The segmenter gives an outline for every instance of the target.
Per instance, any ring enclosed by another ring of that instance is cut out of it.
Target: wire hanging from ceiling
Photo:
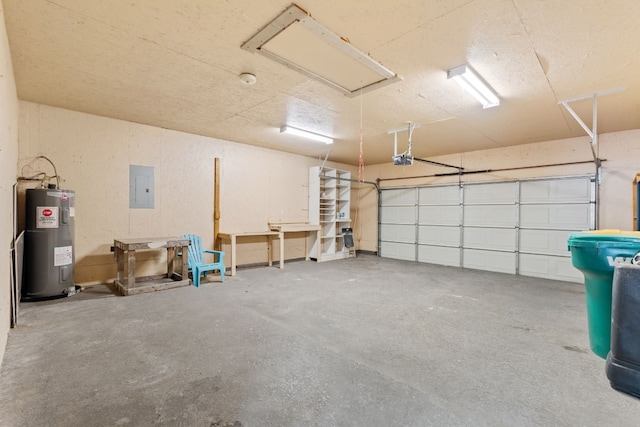
[[[364,169],[363,144],[363,105],[362,88],[360,94],[360,123],[359,146],[359,151],[358,174],[358,179],[361,184],[364,180]]]
[[[361,88],[360,93],[360,122],[359,145],[358,177],[358,186],[356,192],[356,205],[353,225],[354,235],[359,243],[362,236],[362,231],[359,225],[358,218],[360,210],[360,200],[361,196],[360,192],[362,184],[364,181],[364,169],[363,142],[363,93]]]

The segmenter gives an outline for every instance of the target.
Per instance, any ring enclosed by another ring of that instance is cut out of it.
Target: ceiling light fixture
[[[496,94],[492,90],[472,68],[467,65],[460,65],[447,71],[447,78],[455,80],[456,82],[471,94],[479,101],[480,101],[485,109],[499,105],[500,101]]]
[[[331,144],[334,142],[333,138],[318,134],[313,132],[307,131],[286,125],[281,127],[280,132],[282,133],[286,133],[306,138],[319,142],[327,144]]]

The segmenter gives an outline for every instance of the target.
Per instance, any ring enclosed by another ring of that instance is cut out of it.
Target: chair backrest
[[[188,263],[190,269],[194,266],[203,264],[202,250],[201,240],[198,235],[190,234],[186,234],[181,237],[190,239],[190,244],[188,248]]]

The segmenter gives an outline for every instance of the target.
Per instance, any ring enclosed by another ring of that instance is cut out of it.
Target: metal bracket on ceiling
[[[601,161],[596,150],[598,143],[598,131],[597,127],[598,107],[598,97],[606,95],[618,93],[624,91],[624,87],[574,98],[568,99],[559,102],[557,103],[564,106],[571,115],[585,131],[591,139],[590,147],[596,168],[597,181],[599,185],[602,183],[602,178]],[[592,128],[589,128],[573,109],[569,105],[570,102],[582,101],[582,100],[592,99],[593,116],[592,119]]]
[[[594,147],[596,147],[598,143],[598,131],[597,127],[598,107],[597,100],[598,102],[598,97],[611,94],[622,92],[625,88],[619,88],[611,90],[559,101],[558,104],[562,104],[576,121],[585,131],[591,139],[591,148],[593,157],[597,167],[600,168],[600,161],[597,155]],[[593,107],[592,128],[589,128],[573,109],[571,107],[568,103],[591,99],[592,99]]]
[[[321,171],[324,170],[325,165],[328,159],[330,152],[331,154],[332,149],[329,149],[326,154],[324,159],[320,168]]]

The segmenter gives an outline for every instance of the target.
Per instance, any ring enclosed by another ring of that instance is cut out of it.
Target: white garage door
[[[554,180],[539,180],[522,182],[520,189],[520,249],[519,270],[522,275],[551,278],[562,280],[581,282],[583,278],[582,274],[572,266],[570,255],[567,249],[567,239],[570,232],[595,229],[595,183],[593,179],[583,177]]]
[[[460,244],[461,240],[460,223],[462,215],[461,200],[461,189],[457,186],[435,186],[418,188],[418,245],[417,260],[423,262],[454,266],[460,266],[461,260]]]
[[[518,182],[503,182],[501,183],[469,184],[464,186],[463,251],[463,267],[516,274],[517,235],[517,228],[518,208],[517,202]]]
[[[567,249],[567,238],[570,233],[595,228],[595,184],[592,176],[543,179],[521,181],[422,187],[382,190],[380,217],[380,254],[384,257],[493,271],[577,282],[582,281],[582,276],[571,264],[570,254]]]
[[[384,190],[381,195],[381,203],[379,219],[380,225],[379,229],[380,251],[383,256],[389,258],[408,260],[416,260],[416,200],[417,188]]]

